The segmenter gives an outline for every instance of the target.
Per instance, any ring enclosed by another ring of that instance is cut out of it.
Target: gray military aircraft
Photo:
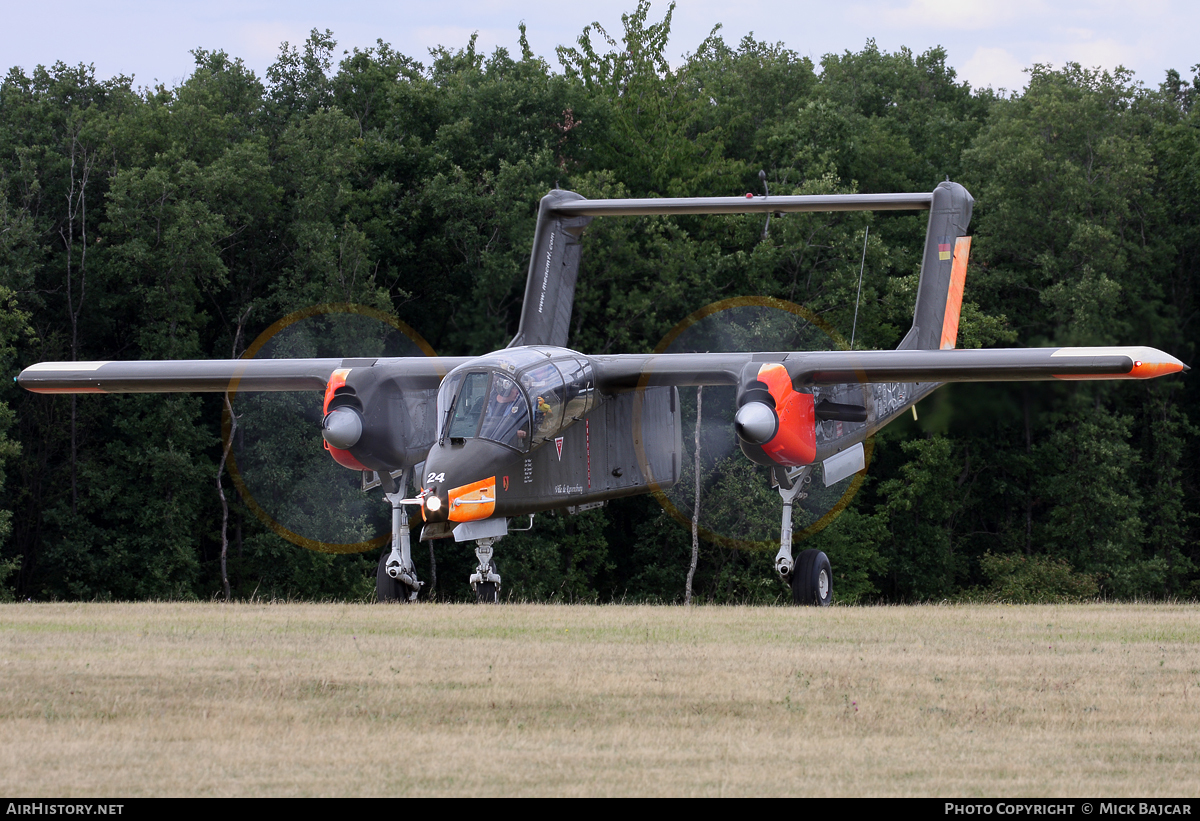
[[[19,385],[38,393],[210,392],[324,390],[324,445],[338,464],[363,473],[362,489],[382,488],[393,513],[392,547],[380,557],[376,590],[380,601],[415,600],[421,587],[412,561],[407,506],[420,507],[423,537],[475,541],[478,566],[469,579],[480,601],[498,601],[501,581],[493,556],[495,542],[508,533],[511,519],[558,508],[577,513],[616,498],[666,489],[679,481],[681,449],[680,386],[736,386],[737,408],[734,424],[741,449],[751,461],[769,467],[784,503],[776,570],[800,604],[828,605],[832,600],[831,570],[826,554],[812,549],[793,557],[790,508],[819,462],[827,486],[866,468],[863,442],[944,382],[1151,378],[1188,369],[1182,361],[1149,347],[955,349],[970,240],[967,232],[974,201],[965,188],[947,180],[930,193],[589,200],[570,191],[554,190],[541,199],[519,330],[507,348],[479,357],[259,360],[55,362],[32,365],[18,376]],[[580,258],[580,238],[592,219],[601,216],[929,209],[930,213],[912,327],[895,350],[610,355],[591,356],[565,348]],[[419,492],[408,497],[410,479]]]

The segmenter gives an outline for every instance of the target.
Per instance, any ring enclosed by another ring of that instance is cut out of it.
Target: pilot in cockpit
[[[481,437],[506,444],[523,450],[528,438],[526,429],[528,412],[517,385],[509,378],[497,375],[494,380],[491,395],[487,405],[480,433]]]

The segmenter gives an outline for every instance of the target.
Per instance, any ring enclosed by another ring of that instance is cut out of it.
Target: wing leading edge
[[[467,359],[458,357],[408,357],[402,358],[330,359],[277,359],[67,362],[39,363],[23,370],[16,380],[24,389],[42,394],[200,392],[251,391],[260,392],[324,390],[332,373],[339,368],[382,366],[394,371],[412,387],[436,387],[447,372]]]
[[[980,349],[734,353],[622,355],[595,357],[598,388],[605,392],[620,392],[650,386],[738,385],[747,366],[768,363],[782,363],[796,388],[851,383],[1074,380],[1143,379],[1189,370],[1179,359],[1156,349],[1142,346],[1123,347],[1077,348]]]

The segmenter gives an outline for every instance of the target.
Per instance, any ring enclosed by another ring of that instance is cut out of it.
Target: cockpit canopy
[[[595,404],[594,380],[590,363],[582,355],[560,348],[527,347],[511,349],[475,360],[451,372],[442,382],[437,400],[440,440],[478,438],[494,441],[521,451],[528,451],[550,441],[563,429],[584,416]]]

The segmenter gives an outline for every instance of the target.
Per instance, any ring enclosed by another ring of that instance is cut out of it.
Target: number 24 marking
[[[445,478],[445,473],[436,473],[432,472],[428,474],[424,484],[428,485],[443,482]]]

